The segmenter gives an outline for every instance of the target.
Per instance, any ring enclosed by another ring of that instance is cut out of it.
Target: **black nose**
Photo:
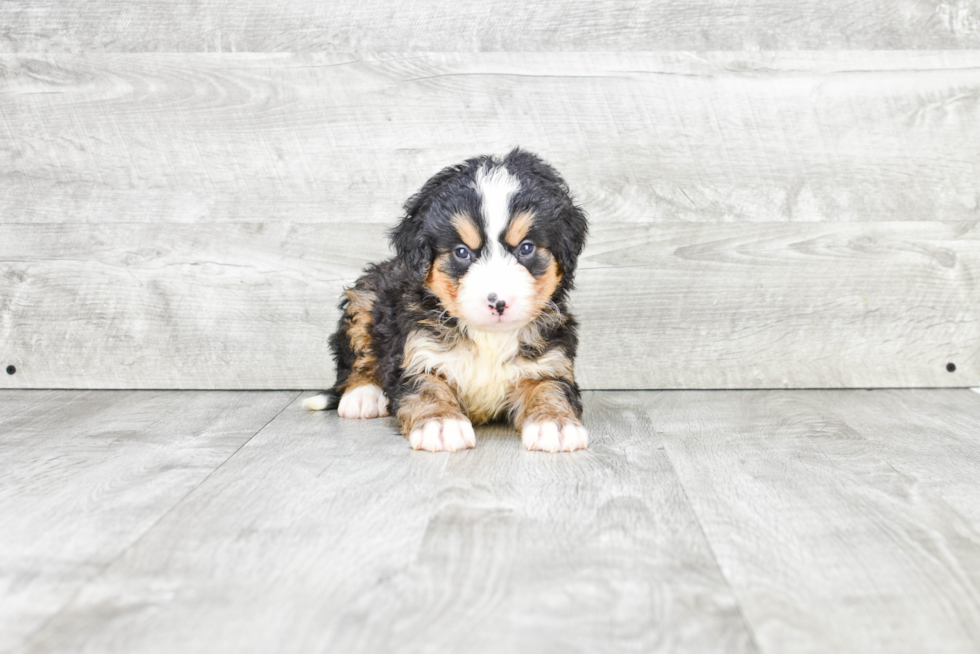
[[[488,306],[493,310],[502,315],[506,308],[506,304],[505,300],[498,300],[496,293],[490,293],[488,296]]]

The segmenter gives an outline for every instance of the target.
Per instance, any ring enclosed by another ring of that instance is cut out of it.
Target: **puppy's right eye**
[[[455,249],[454,253],[457,258],[461,260],[469,260],[471,256],[470,252],[467,248],[463,247],[459,247]]]

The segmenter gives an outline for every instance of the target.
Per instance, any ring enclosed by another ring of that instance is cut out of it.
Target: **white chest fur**
[[[519,356],[520,342],[517,332],[489,332],[472,330],[468,339],[463,339],[451,346],[440,343],[421,333],[411,335],[406,344],[405,370],[410,374],[434,373],[445,379],[454,389],[463,409],[472,420],[479,422],[497,417],[508,407],[510,398],[517,383],[523,378],[540,378],[549,374],[558,364],[566,361],[560,352],[547,353],[534,361]]]
[[[516,383],[523,375],[522,366],[518,365],[519,342],[515,333],[475,332],[471,334],[472,344],[455,348],[452,363],[443,373],[456,385],[458,396],[467,413],[479,417],[493,418],[503,410]]]

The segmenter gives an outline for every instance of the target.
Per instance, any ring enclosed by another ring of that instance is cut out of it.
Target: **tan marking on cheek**
[[[476,251],[481,247],[482,241],[477,225],[469,215],[463,214],[455,214],[451,219],[451,223],[457,231],[463,243],[472,250]]]
[[[540,306],[542,306],[550,300],[561,280],[561,275],[558,269],[557,263],[553,256],[548,252],[551,259],[544,273],[534,281],[534,286],[535,292]]]
[[[459,307],[457,297],[459,290],[459,284],[442,270],[447,263],[451,254],[447,253],[438,256],[426,276],[425,283],[439,299],[451,316],[457,316]]]
[[[561,383],[553,380],[523,380],[516,386],[512,406],[512,415],[514,425],[519,431],[525,422],[555,422],[559,424],[582,424],[566,397]]]
[[[416,426],[433,419],[443,420],[448,419],[465,419],[461,411],[457,400],[452,390],[445,381],[434,375],[421,375],[418,380],[418,386],[415,392],[400,398],[397,416],[402,434],[408,436]]]
[[[512,219],[505,235],[506,242],[514,248],[523,241],[534,222],[535,217],[533,212],[526,211],[515,215]]]

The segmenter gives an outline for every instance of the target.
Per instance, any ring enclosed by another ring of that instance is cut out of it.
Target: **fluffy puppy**
[[[581,421],[582,404],[572,367],[577,345],[576,323],[565,306],[587,233],[586,215],[574,204],[564,181],[554,169],[532,154],[516,148],[502,159],[483,155],[443,170],[430,179],[405,205],[405,215],[389,235],[397,256],[367,269],[341,301],[342,318],[331,342],[338,378],[332,390],[305,401],[310,409],[336,408],[344,418],[370,418],[395,414],[413,449],[455,451],[476,446],[472,424],[506,418],[520,433],[527,450],[570,451],[587,447],[588,435]]]

